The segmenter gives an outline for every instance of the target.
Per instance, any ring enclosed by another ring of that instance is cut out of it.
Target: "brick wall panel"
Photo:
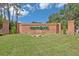
[[[31,33],[36,34],[49,33],[57,33],[59,32],[56,32],[60,30],[56,28],[59,28],[56,23],[54,24],[55,23],[42,24],[37,23],[33,23],[31,24],[21,24],[17,27],[19,27],[19,33]],[[31,30],[30,27],[32,26],[48,26],[49,29],[47,30]]]

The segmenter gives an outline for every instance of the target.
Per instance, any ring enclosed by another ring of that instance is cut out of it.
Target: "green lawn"
[[[47,35],[43,37],[33,37],[29,35],[24,35],[26,34],[22,35],[24,34],[12,34],[14,35],[10,35],[0,36],[0,55],[3,55],[1,56],[5,55],[18,56],[16,55],[21,56],[21,55],[24,56],[38,56],[36,55],[41,56],[46,56],[50,55],[48,56],[60,55],[58,56],[65,55],[63,56],[70,55],[68,56],[73,55],[79,55],[79,35],[72,36],[64,35],[58,35],[60,34],[56,35],[51,34],[53,35]]]

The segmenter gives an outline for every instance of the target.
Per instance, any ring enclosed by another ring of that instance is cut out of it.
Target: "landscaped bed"
[[[34,37],[26,34],[14,34],[10,35],[0,36],[0,55],[8,55],[17,56],[15,55],[29,56],[29,55],[32,56],[36,55],[34,56],[38,55],[39,57],[39,55],[43,56],[43,55],[47,56],[47,55],[51,56],[58,55],[79,55],[79,35],[72,36],[59,34],[53,35],[54,34],[49,35],[49,34],[42,37],[43,36],[38,37]]]

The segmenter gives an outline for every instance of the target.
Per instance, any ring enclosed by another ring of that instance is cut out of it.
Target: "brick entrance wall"
[[[27,24],[17,23],[17,33],[22,33],[20,34],[27,33],[40,34],[38,33],[42,34],[40,33],[56,33],[54,34],[58,33],[61,33],[62,29],[61,28],[61,24],[59,23],[48,23],[44,24],[36,23]],[[70,35],[74,35],[75,33],[75,24],[74,20],[69,20],[68,23],[68,28],[67,33]],[[7,34],[9,34],[9,21],[7,20],[3,20],[3,24],[2,33]],[[49,29],[39,30],[32,30],[31,27],[33,26],[48,26]]]
[[[54,34],[58,33],[61,33],[62,28],[61,30],[61,24],[59,23],[50,23],[42,24],[38,23],[26,24],[18,23],[17,26],[17,33],[22,33],[20,34],[27,33],[37,34],[46,33],[56,33]],[[71,35],[75,34],[75,25],[74,20],[69,20],[68,23],[68,28],[67,33]],[[3,25],[2,32],[5,34],[9,34],[9,21],[7,20],[3,20]],[[48,26],[49,29],[39,30],[32,30],[31,27],[33,26]]]
[[[60,27],[61,27],[59,23],[52,23],[44,24],[36,23],[28,24],[24,24],[18,23],[17,26],[17,32],[19,33],[23,33],[21,34],[26,33],[31,33],[35,34],[48,33],[60,33],[61,29]],[[47,30],[48,29],[42,30],[33,30],[32,31],[31,26],[48,26],[49,29]]]
[[[69,20],[68,23],[68,34],[73,35],[75,34],[75,25],[74,20]]]

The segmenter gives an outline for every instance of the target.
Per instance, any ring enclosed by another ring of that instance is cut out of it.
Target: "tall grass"
[[[0,55],[4,56],[3,55],[18,56],[22,56],[20,55],[25,56],[38,56],[36,55],[40,56],[44,56],[42,55],[46,56],[50,55],[49,56],[59,55],[60,57],[62,55],[66,56],[69,55],[67,56],[75,55],[79,55],[79,35],[78,34],[73,36],[65,35],[55,34],[57,35],[52,34],[50,35],[46,35],[42,37],[33,37],[29,35],[25,34],[24,35],[22,34],[12,34],[14,35],[10,35],[0,36]]]

